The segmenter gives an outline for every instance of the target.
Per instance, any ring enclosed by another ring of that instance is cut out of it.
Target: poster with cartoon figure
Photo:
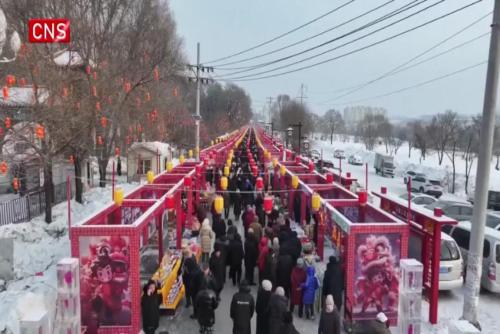
[[[129,278],[129,265],[130,261],[129,252],[129,237],[80,237],[80,251],[81,267],[80,271],[81,279],[81,291],[82,325],[86,326],[89,322],[98,319],[100,326],[131,326],[131,303],[130,292],[131,286]]]
[[[374,319],[379,312],[384,312],[389,318],[393,318],[397,317],[399,286],[399,273],[400,251],[401,236],[397,233],[387,234],[357,234],[356,238],[354,300],[353,315],[353,319],[361,320],[366,319]]]

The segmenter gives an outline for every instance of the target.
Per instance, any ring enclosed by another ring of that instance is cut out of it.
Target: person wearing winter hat
[[[256,334],[268,334],[269,326],[269,315],[267,311],[269,303],[272,293],[272,283],[268,280],[263,280],[260,288],[257,295],[256,307],[257,319],[257,323]]]
[[[379,312],[376,317],[376,320],[381,323],[385,325],[388,329],[389,328],[389,324],[387,316],[382,312]]]
[[[333,296],[330,294],[326,296],[325,303],[325,309],[321,312],[319,325],[318,330],[318,334],[341,334],[340,327],[340,316],[338,311],[335,306]]]
[[[214,232],[213,232],[208,219],[207,218],[202,222],[202,227],[200,233],[200,240],[202,252],[202,263],[207,263],[209,259],[212,246],[212,242],[215,238]]]
[[[270,334],[279,333],[283,325],[283,316],[287,311],[287,300],[285,296],[285,290],[281,287],[277,287],[275,292],[270,298],[269,304],[267,312],[269,317],[269,329],[268,333]]]

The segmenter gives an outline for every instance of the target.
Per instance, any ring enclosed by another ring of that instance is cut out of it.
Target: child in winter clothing
[[[303,303],[305,308],[306,318],[314,320],[314,312],[313,308],[315,297],[316,290],[319,288],[319,281],[315,273],[314,267],[310,266],[307,269],[307,277],[305,283],[302,284],[303,298]]]

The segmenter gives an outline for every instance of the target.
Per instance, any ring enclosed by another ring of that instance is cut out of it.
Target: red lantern
[[[326,176],[326,182],[329,183],[333,183],[334,179],[334,177],[332,173],[327,173]]]
[[[94,71],[92,74],[93,75],[93,79],[96,80],[97,80],[97,72]]]
[[[270,196],[265,196],[263,206],[264,206],[264,210],[266,214],[270,214],[272,210],[273,206],[273,198]]]
[[[310,174],[311,173],[313,173],[315,169],[315,166],[313,161],[310,161],[308,166]]]
[[[365,191],[360,191],[358,194],[358,199],[359,205],[364,206],[365,206],[368,200],[368,193]]]
[[[8,170],[8,166],[6,162],[4,160],[1,164],[0,162],[0,174],[5,175],[6,175],[6,174]]]
[[[155,67],[153,72],[155,81],[159,81],[160,75],[158,67],[157,66]]]
[[[102,136],[98,136],[97,139],[97,144],[99,145],[103,145],[103,140]]]
[[[107,123],[108,121],[106,117],[104,116],[103,115],[100,119],[101,126],[104,128],[108,127],[107,126]]]
[[[69,93],[69,92],[67,87],[63,87],[63,95],[64,97],[68,97]]]
[[[190,176],[185,176],[184,179],[184,186],[189,187],[192,185],[192,180]]]
[[[252,172],[254,177],[256,177],[258,174],[258,170],[257,166],[253,165],[252,168]]]
[[[173,210],[175,207],[175,199],[173,195],[168,195],[166,199],[166,206],[167,210]]]
[[[11,127],[11,119],[10,117],[6,117],[4,123],[5,121],[5,127],[6,129],[10,129]]]
[[[120,149],[121,148],[117,147],[115,149],[115,156],[120,156]]]
[[[264,187],[263,179],[260,177],[259,176],[256,180],[256,190],[261,192]]]
[[[42,139],[45,137],[45,130],[43,126],[41,125],[37,125],[35,129],[35,133],[37,137],[37,138]]]
[[[101,105],[99,101],[97,101],[96,104],[96,110],[99,111],[101,110]]]
[[[127,145],[130,145],[131,144],[131,140],[130,136],[127,136],[126,139]]]
[[[176,87],[174,88],[173,89],[173,96],[176,97],[178,96],[178,88]]]
[[[14,85],[16,81],[16,80],[15,76],[11,75],[7,75],[6,78],[6,82],[8,87],[10,87]]]
[[[129,82],[125,82],[124,85],[124,90],[127,94],[128,93],[131,91],[131,83]]]
[[[6,101],[9,97],[9,90],[8,86],[4,86],[3,89],[3,97]]]
[[[16,191],[20,190],[19,189],[19,182],[18,178],[13,178],[13,189]]]
[[[96,86],[92,86],[92,95],[95,97],[97,97],[97,90]]]
[[[69,160],[70,163],[73,164],[75,163],[74,156],[72,155],[70,155]]]
[[[146,101],[150,101],[151,100],[151,96],[149,92],[146,92],[145,95],[145,99]]]
[[[91,69],[90,65],[87,65],[85,68],[86,74],[90,74],[91,73]]]

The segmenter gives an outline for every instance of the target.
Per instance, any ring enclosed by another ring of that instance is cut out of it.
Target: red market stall
[[[383,186],[380,192],[374,192],[374,195],[380,197],[380,208],[385,211],[408,222],[411,233],[411,237],[420,240],[421,252],[420,260],[423,265],[423,281],[424,295],[429,303],[429,322],[433,324],[437,324],[438,316],[439,282],[440,265],[441,243],[441,229],[443,225],[456,225],[458,221],[442,215],[442,211],[437,207],[433,212],[417,206],[409,207],[406,200],[388,194],[386,188]]]
[[[151,273],[143,272],[145,266],[152,263],[159,270],[154,274],[159,281],[163,302],[162,307],[169,311],[175,310],[184,292],[182,285],[177,276],[180,263],[180,250],[183,232],[189,223],[200,190],[205,187],[204,170],[208,165],[203,162],[186,161],[155,177],[151,173],[148,177],[148,184],[141,185],[125,196],[118,190],[114,195],[114,200],[97,213],[70,227],[71,256],[80,259],[80,298],[83,329],[87,325],[93,312],[98,313],[100,320],[100,333],[138,333],[141,329],[141,308],[140,303],[143,283],[152,277]],[[199,154],[204,158],[212,154],[216,163],[224,160],[229,149],[246,133],[245,129],[216,140],[219,141]]]

